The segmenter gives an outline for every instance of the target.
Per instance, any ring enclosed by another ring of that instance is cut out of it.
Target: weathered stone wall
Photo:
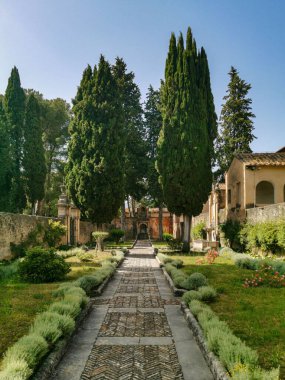
[[[91,236],[93,231],[95,231],[96,227],[96,226],[89,222],[85,221],[80,221],[80,228],[79,243],[81,244],[85,244],[91,241]]]
[[[274,220],[285,219],[285,203],[278,203],[280,204],[275,204],[262,207],[258,207],[249,209],[246,210],[246,217],[248,222],[252,224],[255,224],[259,222],[269,221]]]
[[[193,227],[199,223],[202,222],[204,222],[207,227],[209,224],[209,212],[205,212],[207,213],[202,213],[199,215],[195,217],[193,217],[192,221]]]
[[[25,240],[30,232],[35,229],[36,225],[40,223],[44,226],[47,226],[49,218],[44,217],[24,215],[20,214],[4,213],[0,212],[0,260],[2,259],[11,258],[10,243],[18,244]]]

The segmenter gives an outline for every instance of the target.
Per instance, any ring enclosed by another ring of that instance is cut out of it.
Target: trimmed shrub
[[[219,256],[226,257],[227,257],[231,258],[234,253],[235,253],[231,248],[227,247],[223,247],[219,252]]]
[[[224,335],[220,346],[218,354],[221,361],[230,372],[233,369],[237,363],[248,365],[253,367],[257,365],[258,361],[258,357],[257,352],[253,350],[244,344],[240,339],[236,337],[232,334],[228,334],[227,336]]]
[[[27,255],[24,259],[19,265],[19,274],[23,280],[35,283],[50,282],[58,281],[63,280],[65,276],[70,270],[70,265],[64,261],[64,259],[56,254],[54,250],[49,250],[39,247],[29,249],[31,250],[27,251]]]
[[[236,266],[240,268],[253,270],[257,270],[259,266],[259,260],[254,259],[247,257],[236,257],[238,258],[234,258],[234,262]]]
[[[194,300],[190,302],[189,307],[190,311],[192,312],[195,317],[197,317],[199,314],[200,313],[205,310],[211,310],[210,307],[197,300]]]
[[[77,247],[79,248],[75,247],[77,248],[73,248],[66,250],[62,250],[58,249],[57,252],[57,254],[64,258],[73,257],[79,255],[77,254],[82,254],[86,252],[86,251],[81,248]]]
[[[196,300],[201,300],[201,294],[197,291],[193,290],[189,290],[191,291],[187,291],[182,297],[182,300],[188,305],[191,301]]]
[[[42,326],[48,324],[52,324],[58,328],[62,333],[64,335],[68,335],[74,330],[75,326],[75,322],[71,317],[66,315],[62,315],[58,313],[52,312],[46,312],[39,314],[36,318],[33,325],[33,329],[37,332],[38,326],[40,331]]]
[[[211,286],[203,286],[198,289],[198,292],[201,300],[205,302],[211,302],[215,300],[217,296],[217,293],[215,289]]]
[[[35,368],[38,363],[43,356],[48,352],[48,345],[44,338],[37,334],[29,334],[21,338],[12,346],[7,350],[4,356],[3,363],[5,369],[10,363],[14,363],[18,360],[22,360],[26,361],[28,365],[31,369]]]
[[[125,232],[121,229],[114,228],[109,231],[109,235],[112,240],[116,242],[116,244],[118,244],[120,240],[125,234]]]
[[[183,267],[183,261],[179,259],[174,259],[176,260],[172,260],[171,264],[177,268],[178,268],[178,269]]]
[[[181,288],[185,287],[184,286],[184,284],[187,279],[187,275],[182,271],[178,269],[169,263],[165,265],[165,268],[167,272],[171,277],[175,286]]]
[[[82,251],[81,251],[77,253],[76,256],[80,261],[85,262],[92,262],[94,259],[95,258],[93,254],[88,252]]]
[[[208,284],[207,278],[202,274],[198,272],[196,272],[192,274],[185,280],[184,284],[183,284],[186,289],[191,290],[196,290],[200,287],[205,286]]]
[[[50,306],[48,309],[48,311],[57,313],[62,315],[66,315],[72,317],[74,320],[80,313],[81,309],[79,304],[77,303],[72,302],[64,300],[63,301],[59,301],[52,304]]]
[[[16,359],[10,361],[6,368],[2,369],[4,370],[0,372],[0,380],[24,380],[28,379],[31,375],[32,371],[25,360]]]
[[[62,336],[62,331],[58,328],[58,324],[56,320],[53,319],[49,320],[49,323],[40,318],[41,319],[36,320],[30,329],[30,334],[37,334],[43,337],[48,343],[53,344]]]

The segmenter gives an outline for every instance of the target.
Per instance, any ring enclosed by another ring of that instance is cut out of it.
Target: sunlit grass
[[[182,259],[185,265],[183,269],[186,273],[190,274],[197,271],[206,275],[209,280],[209,284],[213,286],[218,290],[219,294],[217,301],[211,304],[212,309],[220,316],[220,318],[226,321],[237,336],[244,340],[248,345],[258,351],[260,359],[260,364],[265,368],[276,367],[280,364],[283,374],[285,362],[285,288],[243,288],[242,286],[244,279],[251,276],[253,272],[249,270],[237,268],[230,259],[224,258],[218,258],[213,265],[205,264],[197,265],[196,260],[204,256],[198,256],[192,257],[181,255],[171,257]]]

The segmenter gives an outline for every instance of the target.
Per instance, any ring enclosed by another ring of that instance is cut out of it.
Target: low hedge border
[[[169,274],[167,272],[164,267],[164,264],[160,261],[159,256],[159,255],[154,256],[159,264],[159,265],[163,272],[165,277],[175,296],[181,296],[188,291],[185,289],[180,289],[175,287],[174,283],[171,278]]]
[[[230,367],[233,373],[229,373],[224,366],[222,361],[209,349],[206,337],[199,323],[184,300],[181,300],[181,309],[199,347],[213,375],[215,380],[251,380],[279,380],[279,369],[274,369],[267,371],[259,367],[257,363],[258,357],[256,351],[251,349],[242,341],[233,334],[225,322],[219,321],[219,319],[212,310],[212,309],[203,302],[197,300],[191,301],[196,298],[193,293],[198,293],[205,288],[211,288],[215,293],[215,290],[211,287],[205,286],[207,287],[201,287],[196,291],[184,292],[185,301],[188,297],[190,303],[195,302],[205,309],[203,316],[209,318],[208,323],[218,320],[218,322],[229,332],[229,341],[234,340],[233,344],[240,344],[243,348],[245,358],[238,357],[241,362],[236,362]],[[175,295],[174,285],[168,273],[162,268],[168,282],[170,278],[173,285],[171,287]],[[253,360],[254,358],[254,363],[250,361],[250,359],[246,359],[246,355]],[[210,302],[214,299],[208,297],[208,301]],[[227,361],[225,361],[226,367],[229,365]],[[216,325],[214,325],[213,329],[217,329]],[[222,340],[218,343],[222,345]]]
[[[54,293],[61,297],[61,301],[57,301],[50,305],[46,311],[56,313],[53,315],[70,315],[75,321],[75,325],[72,332],[65,334],[61,330],[58,337],[54,338],[53,343],[49,343],[48,352],[32,359],[34,364],[32,366],[28,366],[25,355],[30,354],[30,352],[16,352],[16,356],[13,358],[13,347],[23,338],[31,336],[42,339],[46,346],[48,346],[48,340],[52,338],[47,334],[56,333],[56,331],[35,331],[36,335],[30,335],[35,327],[35,321],[31,328],[31,332],[27,335],[23,337],[7,350],[6,355],[8,354],[4,360],[3,370],[0,373],[0,380],[26,380],[31,378],[34,380],[46,380],[50,379],[53,372],[66,351],[74,335],[83,321],[91,310],[93,301],[86,297],[86,292],[90,285],[98,286],[95,281],[102,281],[95,294],[101,294],[104,288],[113,275],[116,269],[124,259],[124,254],[120,252],[115,255],[112,260],[108,260],[102,263],[102,269],[96,271],[97,276],[88,275],[80,277],[78,280],[68,283],[62,283]],[[45,312],[38,314],[37,318],[43,316]],[[33,351],[31,346],[28,350]],[[43,338],[44,333],[47,337]]]
[[[215,380],[228,380],[230,379],[225,370],[223,366],[219,360],[212,352],[208,350],[206,340],[202,330],[198,322],[193,315],[189,309],[184,301],[181,301],[181,309],[187,322],[202,353],[213,375]]]

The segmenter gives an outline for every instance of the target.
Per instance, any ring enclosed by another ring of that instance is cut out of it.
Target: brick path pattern
[[[95,298],[92,311],[74,338],[72,343],[57,369],[54,379],[59,380],[166,380],[212,380],[213,378],[201,353],[185,321],[179,305],[179,301],[173,295],[156,260],[153,255],[153,250],[150,243],[146,241],[139,241],[124,262],[108,285],[102,296]]]

